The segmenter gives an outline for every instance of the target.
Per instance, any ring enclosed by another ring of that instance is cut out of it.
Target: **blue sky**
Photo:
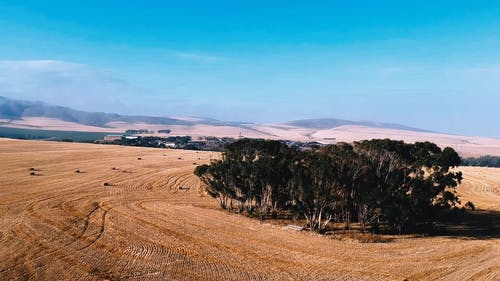
[[[22,1],[0,1],[0,95],[22,99],[35,99],[85,110],[134,114],[202,116],[235,121],[274,122],[305,118],[328,117],[398,123],[441,132],[500,137],[500,2],[496,1],[151,1]]]

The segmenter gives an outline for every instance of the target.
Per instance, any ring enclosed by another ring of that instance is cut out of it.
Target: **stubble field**
[[[252,219],[220,210],[214,200],[203,194],[200,183],[193,173],[195,164],[207,163],[211,157],[217,157],[216,153],[82,144],[9,140],[0,138],[0,280],[7,280],[405,280],[500,280],[500,238],[497,234],[478,237],[469,235],[437,236],[395,236],[385,243],[360,243],[354,240],[320,236],[307,232],[296,232],[269,222]],[[464,202],[470,199],[479,208],[491,213],[500,212],[500,169],[474,168],[462,168],[465,179],[459,190]]]

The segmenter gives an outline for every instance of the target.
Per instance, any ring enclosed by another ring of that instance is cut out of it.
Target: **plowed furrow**
[[[11,141],[0,139],[0,253],[0,280],[405,280],[500,280],[500,241],[497,236],[480,239],[473,237],[434,237],[394,236],[394,241],[386,243],[359,243],[354,240],[339,240],[310,233],[290,231],[271,221],[261,221],[221,210],[213,199],[203,193],[200,182],[193,173],[193,161],[201,164],[218,157],[217,153],[64,143]],[[463,196],[462,202],[472,201],[483,212],[499,212],[500,169],[464,168],[464,183],[458,187],[458,194]],[[29,176],[29,167],[36,167],[39,176]]]

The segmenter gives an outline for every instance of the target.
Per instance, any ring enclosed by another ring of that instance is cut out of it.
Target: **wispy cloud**
[[[472,92],[476,93],[480,92],[483,97],[490,96],[496,96],[497,102],[500,97],[498,93],[500,88],[500,65],[480,65],[478,66],[466,67],[458,68],[452,72],[459,81],[461,89],[468,89]]]
[[[134,86],[110,71],[96,68],[89,65],[63,61],[51,60],[30,60],[22,61],[2,60],[0,64],[0,95],[21,99],[35,100],[93,111],[106,111],[125,112],[132,106],[138,95],[146,92],[145,90]]]
[[[500,66],[496,65],[494,65],[490,66],[472,67],[464,69],[463,72],[468,75],[491,75],[499,77],[500,75]]]
[[[208,55],[201,54],[197,53],[183,52],[178,52],[174,54],[176,57],[181,59],[194,61],[202,63],[215,63],[224,60],[224,58],[223,57]]]
[[[396,66],[392,67],[382,67],[378,69],[377,68],[377,73],[384,77],[386,77],[400,74],[404,72],[406,70],[402,67]]]

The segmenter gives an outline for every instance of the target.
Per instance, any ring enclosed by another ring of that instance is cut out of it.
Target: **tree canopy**
[[[473,166],[492,167],[500,167],[500,157],[496,156],[494,156],[486,155],[486,156],[466,158],[462,159],[462,165],[465,166]]]
[[[450,169],[460,164],[460,156],[451,148],[447,147],[442,150],[435,144],[428,142],[419,142],[412,144],[385,139],[356,142],[352,144],[342,143],[303,150],[287,146],[280,141],[245,139],[229,145],[220,160],[213,160],[210,164],[196,167],[195,174],[205,183],[208,194],[217,199],[222,207],[258,215],[262,218],[283,213],[304,218],[309,228],[320,233],[325,231],[331,222],[341,222],[348,229],[354,221],[358,223],[362,231],[370,230],[375,231],[384,226],[401,233],[411,231],[420,223],[433,219],[437,210],[449,208],[461,203],[454,190],[462,178],[461,173]]]

